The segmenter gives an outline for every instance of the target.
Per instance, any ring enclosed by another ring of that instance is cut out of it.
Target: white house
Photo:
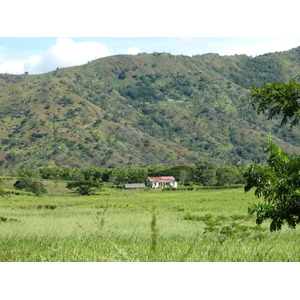
[[[163,176],[159,177],[148,177],[146,180],[146,185],[147,187],[156,188],[163,187],[161,188],[168,187],[172,187],[177,188],[177,183],[176,179],[172,176]]]

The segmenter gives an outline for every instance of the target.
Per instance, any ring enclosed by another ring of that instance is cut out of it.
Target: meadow
[[[40,197],[25,195],[8,195],[0,198],[0,262],[7,262],[116,262],[213,262],[294,261],[300,261],[300,241],[299,228],[291,229],[284,227],[280,232],[270,232],[268,222],[259,227],[255,223],[255,217],[247,218],[249,202],[257,202],[252,192],[244,193],[243,188],[225,189],[207,189],[191,191],[128,190],[106,186],[96,195],[81,196],[65,188],[66,182],[59,181],[43,180],[49,194]],[[6,185],[12,185],[14,180],[10,180]]]

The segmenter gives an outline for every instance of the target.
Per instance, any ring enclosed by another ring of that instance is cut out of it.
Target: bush
[[[19,180],[18,179],[14,185],[15,188],[19,190],[23,190],[29,192],[31,192],[37,196],[47,193],[47,190],[41,182],[34,181],[30,178],[26,177],[21,177]]]
[[[210,214],[206,214],[205,216],[201,216],[188,214],[184,216],[184,220],[191,221],[203,222],[205,225],[203,234],[211,234],[217,238],[217,239],[221,246],[228,239],[238,238],[239,239],[252,238],[261,240],[264,236],[264,232],[267,228],[263,228],[257,225],[253,226],[249,226],[244,223],[250,220],[250,216],[236,215],[232,215],[228,217],[221,215],[214,216]]]
[[[69,189],[76,189],[76,192],[80,193],[82,195],[89,195],[93,193],[97,190],[98,190],[102,187],[102,183],[97,182],[90,180],[78,180],[80,181],[70,182],[68,183],[66,187]]]
[[[123,80],[126,79],[126,72],[123,70],[120,74],[119,72],[118,78],[119,80]]]

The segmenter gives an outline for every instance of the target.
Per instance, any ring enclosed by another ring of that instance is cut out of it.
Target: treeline
[[[197,165],[197,167],[183,166],[161,166],[142,168],[122,168],[124,167],[110,168],[92,167],[80,169],[68,168],[54,168],[24,169],[16,170],[10,175],[21,177],[26,177],[44,179],[72,181],[83,180],[91,180],[97,182],[110,182],[114,184],[119,185],[126,183],[141,183],[145,181],[148,176],[174,176],[179,183],[184,186],[196,185],[207,186],[220,186],[244,183],[244,176],[245,168],[238,168],[234,166],[225,166],[221,167],[215,164],[204,161]]]

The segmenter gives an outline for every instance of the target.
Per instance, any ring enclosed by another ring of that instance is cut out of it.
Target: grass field
[[[232,189],[185,191],[128,190],[105,187],[98,195],[88,196],[80,196],[66,189],[65,182],[45,181],[49,194],[43,197],[10,195],[0,198],[0,262],[17,261],[87,261],[91,262],[132,261],[146,262],[150,261],[167,262],[189,261],[193,262],[222,261],[300,261],[300,241],[299,228],[293,230],[285,227],[279,232],[269,232],[267,223],[263,224],[265,231],[255,231],[255,219],[237,219],[238,230],[232,233],[222,230],[233,223],[229,216],[247,216],[247,209],[250,201],[256,201],[252,193],[245,194],[242,188]],[[219,217],[219,222],[216,226],[207,228],[207,224],[202,221],[197,221],[197,217],[208,214],[213,218]],[[188,220],[187,215],[196,218]],[[12,185],[13,181],[9,181],[7,185]]]

